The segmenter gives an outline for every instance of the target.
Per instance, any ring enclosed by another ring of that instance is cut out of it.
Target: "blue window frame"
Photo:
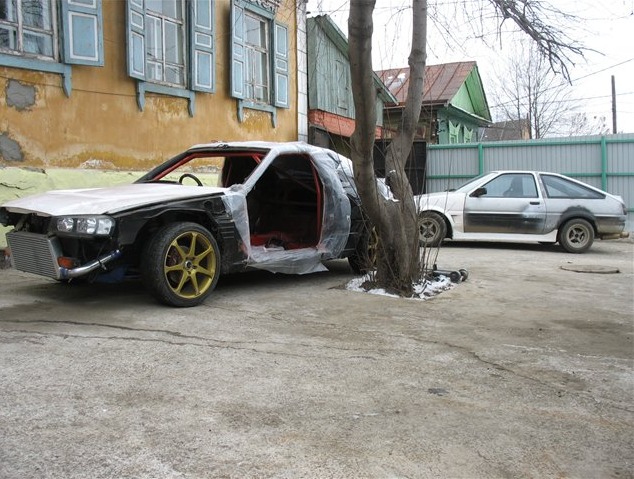
[[[140,110],[144,109],[146,91],[189,99],[189,113],[193,116],[195,108],[195,91],[213,93],[215,89],[215,53],[214,0],[127,0],[127,20],[128,74],[137,80],[137,102]]]
[[[241,122],[244,118],[243,108],[248,108],[270,112],[272,116],[273,126],[277,125],[277,108],[290,108],[289,91],[289,65],[288,26],[275,21],[276,2],[251,2],[244,0],[232,0],[231,9],[231,27],[232,31],[231,54],[231,95],[238,100],[238,117]]]
[[[449,143],[452,144],[459,143],[459,138],[461,126],[460,124],[455,124],[451,121],[449,119],[448,123],[449,127]]]
[[[473,138],[473,129],[467,128],[465,125],[464,130],[464,143],[471,143]]]
[[[103,66],[104,62],[103,47],[102,0],[0,0],[0,65],[18,68],[61,74],[63,78],[63,88],[68,97],[71,92],[71,65],[76,64],[96,66]]]

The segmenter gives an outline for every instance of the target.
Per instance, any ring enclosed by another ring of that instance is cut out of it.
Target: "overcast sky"
[[[562,27],[574,41],[583,44],[588,50],[584,58],[575,57],[569,69],[573,89],[569,97],[576,110],[591,117],[604,117],[611,132],[612,123],[611,75],[615,75],[618,133],[634,133],[634,19],[634,0],[549,0],[557,9],[576,15],[578,19]],[[490,107],[496,104],[494,85],[518,37],[509,24],[501,38],[497,34],[496,21],[474,22],[464,17],[463,10],[479,4],[477,0],[429,0],[429,15],[445,21],[430,20],[428,40],[428,64],[476,60]],[[411,0],[376,0],[374,19],[373,62],[375,70],[406,67],[411,41]],[[329,14],[346,35],[349,10],[349,0],[308,0],[309,16]],[[451,24],[450,35],[436,27],[442,23]],[[480,40],[476,36],[484,38],[486,43]]]

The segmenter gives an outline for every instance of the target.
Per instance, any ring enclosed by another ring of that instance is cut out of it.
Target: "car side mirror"
[[[479,187],[470,194],[471,197],[479,197],[487,194],[487,189],[484,187]]]

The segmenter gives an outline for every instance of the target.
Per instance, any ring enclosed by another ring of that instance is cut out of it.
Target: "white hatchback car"
[[[551,244],[558,242],[567,252],[581,253],[589,249],[595,238],[612,239],[629,236],[624,232],[627,214],[627,209],[621,197],[610,194],[581,182],[556,173],[525,171],[494,171],[475,178],[455,190],[416,196],[419,212],[421,244],[434,247],[446,239],[522,242],[529,241]]]

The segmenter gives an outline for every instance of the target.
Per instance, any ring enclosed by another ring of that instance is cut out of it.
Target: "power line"
[[[576,79],[572,80],[572,83],[606,71],[630,62],[634,61],[634,57],[620,62],[582,76]],[[564,103],[570,101],[576,101],[593,99],[600,98],[608,98],[612,95],[604,95],[606,96],[588,97],[583,97],[575,99],[554,101],[550,101],[550,103]],[[523,97],[513,99],[491,106],[492,108],[504,106],[515,102],[527,99],[527,95],[521,96]],[[547,88],[544,88],[543,92],[563,87],[564,83]],[[628,92],[626,93],[620,93],[616,96],[628,95],[634,92]]]
[[[604,99],[611,98],[611,95],[602,95],[598,96],[579,97],[559,100],[549,100],[548,103],[551,104],[559,104],[589,100]],[[517,99],[514,100],[494,105],[492,105],[492,108],[503,106],[509,103],[514,103]],[[618,92],[616,96],[634,95],[634,91],[630,91],[632,92],[619,93]],[[521,100],[526,98],[520,98]]]
[[[622,65],[630,62],[634,61],[634,57],[629,59],[610,66],[609,66],[597,71],[588,74],[580,77],[573,80],[571,81],[578,81],[594,75]]]

